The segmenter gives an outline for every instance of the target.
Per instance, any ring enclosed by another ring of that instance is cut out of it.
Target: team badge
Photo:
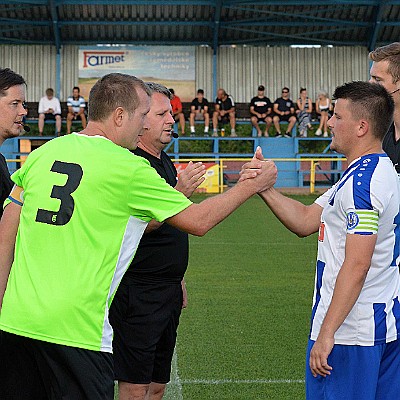
[[[347,229],[350,230],[356,228],[359,223],[359,219],[358,215],[354,212],[350,212],[347,216]]]

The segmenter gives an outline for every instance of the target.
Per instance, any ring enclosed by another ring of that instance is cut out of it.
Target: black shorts
[[[62,115],[58,114],[45,113],[44,116],[45,116],[44,120],[46,121],[51,120],[51,121],[55,121],[56,117],[56,116],[60,116]]]
[[[148,384],[152,382],[164,384],[170,381],[171,365],[176,339],[182,304],[182,291],[180,283],[159,283],[155,284],[131,283],[127,284],[122,282],[113,300],[110,311],[110,322],[114,330],[113,349],[114,358],[115,380],[137,384]]]
[[[0,331],[0,399],[15,400],[43,400],[47,399],[56,400],[114,400],[113,361],[111,353],[93,351],[50,343],[32,339]]]
[[[282,121],[289,122],[289,120],[292,116],[296,117],[295,116],[294,114],[290,114],[286,115],[282,115],[284,116],[278,115],[281,122]]]
[[[225,114],[224,116],[220,116],[219,114],[218,119],[218,121],[223,124],[225,124],[229,123],[230,119],[229,118],[229,114]]]
[[[263,123],[267,122],[265,121],[268,117],[269,118],[272,120],[271,116],[269,115],[268,115],[264,118],[259,118],[254,115],[252,116],[257,118],[257,123]]]

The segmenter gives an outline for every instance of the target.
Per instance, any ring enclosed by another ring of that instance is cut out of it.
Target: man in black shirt
[[[7,68],[5,69],[0,69],[0,147],[7,138],[18,137],[23,131],[23,126],[22,119],[28,113],[24,107],[25,101],[25,94],[26,84],[24,79],[19,75]],[[13,186],[4,156],[0,154],[0,217],[2,216],[3,210],[3,203],[8,196]]]
[[[395,105],[394,120],[383,141],[383,150],[388,154],[394,165],[398,174],[400,174],[400,42],[396,42],[385,46],[380,47],[369,53],[369,57],[373,62],[370,71],[370,81],[382,84],[388,92],[392,95]]]
[[[145,399],[154,400],[162,398],[167,384],[170,378],[171,363],[176,340],[177,330],[181,310],[186,304],[186,292],[183,279],[188,263],[188,235],[181,231],[167,224],[162,224],[152,220],[144,233],[132,263],[122,280],[111,306],[110,313],[110,321],[114,331],[114,357],[115,379],[119,381],[119,399]],[[190,163],[177,180],[177,172],[173,163],[163,149],[170,142],[174,120],[171,114],[170,94],[167,88],[159,84],[147,83],[151,91],[151,108],[147,115],[148,129],[142,137],[134,153],[147,159],[151,165],[169,184],[189,197],[204,180],[205,168],[202,163]]]
[[[197,93],[197,97],[191,102],[190,113],[190,127],[191,135],[194,135],[195,131],[195,120],[204,120],[204,134],[208,137],[209,127],[209,123],[210,119],[209,114],[209,104],[208,100],[204,96],[204,92],[202,89],[198,89]]]
[[[231,127],[231,136],[237,136],[235,129],[236,124],[235,109],[235,104],[232,97],[226,93],[224,89],[220,88],[217,92],[217,97],[215,101],[215,109],[213,115],[213,136],[218,136],[218,123],[220,122],[224,124],[229,122]]]
[[[269,98],[265,96],[265,88],[262,84],[258,88],[258,95],[252,98],[250,104],[251,121],[253,126],[257,129],[258,138],[262,136],[262,132],[259,126],[259,122],[265,122],[266,126],[264,136],[267,137],[269,136],[268,132],[270,127],[272,123],[272,104]]]
[[[274,125],[276,129],[276,137],[282,137],[280,125],[280,121],[288,122],[288,126],[285,134],[283,135],[286,137],[291,137],[291,131],[295,123],[296,123],[295,108],[293,101],[289,97],[289,88],[285,87],[282,90],[282,96],[274,102],[274,115],[273,119]]]

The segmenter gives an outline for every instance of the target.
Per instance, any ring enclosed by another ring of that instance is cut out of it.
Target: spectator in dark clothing
[[[204,135],[208,136],[210,119],[209,112],[209,104],[208,100],[204,96],[204,92],[202,89],[198,89],[197,93],[197,97],[191,102],[190,113],[190,127],[191,135],[194,135],[195,131],[195,121],[200,120],[204,121]]]
[[[258,136],[260,137],[262,136],[262,132],[259,126],[259,122],[265,122],[266,126],[264,134],[265,138],[269,136],[268,132],[270,127],[272,123],[272,108],[273,106],[269,98],[265,96],[265,88],[262,84],[258,88],[258,92],[257,96],[251,99],[250,107],[251,119],[252,125],[256,128]]]
[[[213,136],[218,136],[218,123],[230,123],[231,129],[231,136],[237,136],[235,129],[236,122],[235,111],[235,104],[232,97],[227,94],[225,90],[220,88],[217,93],[217,97],[215,101],[215,110],[213,114]]]
[[[291,131],[294,126],[296,122],[295,107],[293,101],[289,97],[289,88],[285,87],[282,90],[282,97],[275,100],[274,107],[274,115],[273,119],[274,125],[276,129],[276,137],[282,137],[280,122],[283,121],[288,122],[288,127],[284,136],[287,137],[291,137]]]

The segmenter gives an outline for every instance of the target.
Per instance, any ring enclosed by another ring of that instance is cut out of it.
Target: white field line
[[[166,393],[164,399],[167,400],[169,399],[174,400],[183,400],[182,389],[182,385],[181,381],[179,377],[178,368],[178,364],[176,346],[175,348],[172,361],[171,370],[171,380],[167,387]]]
[[[208,243],[207,241],[206,246],[237,245],[246,245],[269,246],[282,246],[282,242],[265,241],[261,242],[251,241],[250,242],[242,241],[238,243],[223,241],[213,241]],[[316,245],[316,242],[305,243],[299,240],[298,242],[289,242],[285,243],[285,246],[292,247],[312,247]],[[205,246],[204,242],[196,241],[190,241],[190,246]]]
[[[253,379],[255,380],[250,379],[246,380],[228,379],[191,379],[187,380],[180,380],[181,385],[199,384],[208,385],[234,384],[304,384],[304,379]]]

